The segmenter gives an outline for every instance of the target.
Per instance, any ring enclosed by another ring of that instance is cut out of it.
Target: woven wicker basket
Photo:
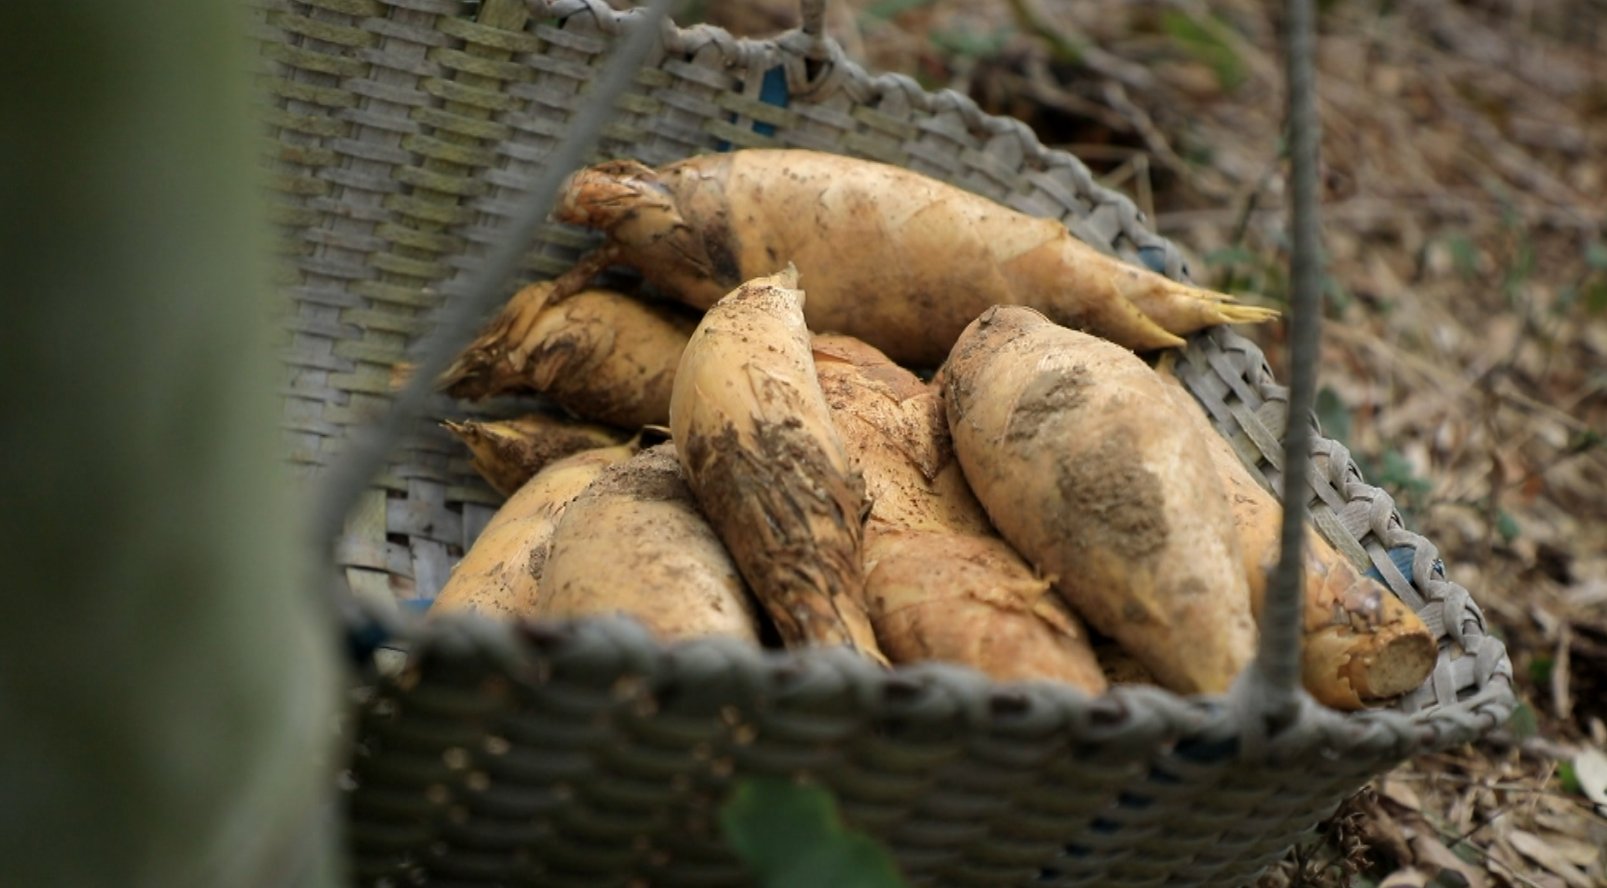
[[[1246,687],[1223,698],[1185,698],[1152,688],[1122,687],[1094,700],[1061,686],[995,684],[968,670],[933,664],[885,672],[842,652],[767,653],[714,639],[663,648],[628,621],[513,626],[461,619],[409,630],[416,667],[369,690],[357,710],[347,822],[354,871],[365,884],[746,885],[713,823],[732,784],[748,775],[802,775],[833,788],[847,820],[887,843],[912,883],[943,885],[1231,885],[1251,880],[1369,778],[1414,754],[1464,743],[1503,721],[1513,706],[1508,659],[1465,590],[1447,580],[1433,545],[1404,528],[1388,496],[1363,480],[1342,445],[1318,437],[1311,480],[1312,515],[1325,535],[1377,574],[1439,634],[1442,656],[1431,681],[1387,710],[1341,715],[1303,701],[1294,724],[1273,731]],[[260,0],[257,24],[270,89],[278,215],[286,233],[287,448],[313,478],[389,402],[391,369],[500,235],[613,42],[641,18],[589,0]],[[867,75],[819,35],[820,2],[806,4],[806,27],[769,42],[738,40],[715,28],[664,29],[598,152],[656,163],[736,146],[802,146],[898,163],[1068,225],[1082,239],[1177,278],[1185,274],[1177,249],[1148,230],[1132,202],[1097,185],[1076,158],[1043,148],[1019,121],[986,116],[956,93],[928,93],[904,77]],[[337,552],[345,582],[361,599],[398,605],[428,601],[499,503],[433,422],[420,421],[352,519]],[[1221,328],[1193,338],[1178,373],[1245,457],[1276,483],[1286,399],[1254,344]],[[556,275],[591,241],[579,231],[549,225],[527,256],[526,279]],[[509,409],[439,402],[435,416]]]

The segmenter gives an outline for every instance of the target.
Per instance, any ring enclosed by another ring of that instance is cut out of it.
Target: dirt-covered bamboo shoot
[[[432,604],[430,615],[456,611],[469,611],[508,618],[534,618],[539,613],[540,579],[552,534],[565,507],[609,466],[630,458],[638,449],[635,441],[620,445],[583,451],[549,464],[522,487],[498,510],[459,563]]]
[[[1056,324],[1030,308],[1007,306],[986,310],[960,338],[944,370],[947,415],[957,456],[971,487],[1002,535],[1052,580],[1076,612],[1135,656],[1166,687],[1182,693],[1223,693],[1253,657],[1256,636],[1244,568],[1226,495],[1207,452],[1178,423],[1165,385],[1148,365],[1124,348]]]
[[[968,487],[950,446],[941,394],[870,346],[841,336],[816,336],[814,350],[817,374],[850,455],[864,476],[870,507],[865,526],[866,600],[881,648],[895,664],[934,659],[970,665],[998,680],[1056,680],[1097,695],[1106,685],[1080,623],[1045,581],[994,531]]]
[[[530,414],[506,420],[485,420],[446,421],[441,424],[465,445],[471,453],[471,465],[496,491],[510,497],[532,477],[551,462],[584,450],[621,444],[629,437],[625,432],[605,426],[571,420],[548,414]]]
[[[1305,540],[1302,674],[1304,687],[1321,703],[1340,710],[1356,710],[1416,689],[1428,678],[1438,658],[1437,644],[1425,623],[1383,585],[1362,572],[1308,524]],[[1175,379],[1163,373],[1179,418],[1206,447],[1229,498],[1247,574],[1253,615],[1260,620],[1270,574],[1279,557],[1282,519],[1282,503],[1254,478],[1231,444],[1212,428],[1202,408]]]
[[[694,307],[706,309],[741,282],[795,263],[809,298],[805,313],[812,331],[854,334],[905,365],[934,366],[946,356],[957,336],[981,311],[994,304],[1030,304],[1062,324],[1077,327],[1137,350],[1179,345],[1183,334],[1216,324],[1265,321],[1276,313],[1267,309],[1234,303],[1231,297],[1183,284],[1117,260],[1078,240],[1056,220],[1028,216],[981,196],[900,167],[807,150],[755,149],[692,157],[655,170],[633,161],[610,161],[579,172],[570,180],[556,216],[564,221],[600,229],[610,241],[563,279],[562,290],[574,290],[609,263],[630,264],[657,288]]]
[[[725,634],[758,643],[757,614],[734,563],[688,490],[672,443],[646,449],[632,459],[610,467],[566,508],[554,533],[541,579],[540,617],[554,619],[623,614],[639,620],[664,641]]]
[[[544,281],[522,288],[443,376],[442,384],[452,396],[476,400],[510,392],[538,392],[579,417],[632,430],[666,423],[675,369],[696,319],[664,305],[654,305],[608,290],[586,290],[553,304],[553,283]]]
[[[687,345],[678,368],[670,408],[670,426],[689,487],[787,644],[850,645],[878,663],[885,663],[865,612],[862,549],[863,481],[849,461],[816,378],[796,275],[791,269],[743,284],[708,311]]]

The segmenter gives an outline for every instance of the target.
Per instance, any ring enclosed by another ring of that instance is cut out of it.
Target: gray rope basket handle
[[[1280,498],[1283,504],[1279,560],[1269,581],[1255,665],[1233,691],[1247,712],[1259,716],[1245,726],[1252,738],[1262,729],[1276,730],[1294,721],[1303,695],[1301,678],[1302,618],[1305,601],[1303,554],[1309,492],[1307,481],[1315,423],[1308,418],[1313,414],[1320,327],[1320,236],[1317,213],[1316,169],[1320,127],[1315,108],[1315,75],[1311,58],[1315,51],[1313,0],[1288,0],[1286,41],[1287,116],[1291,161],[1289,176],[1292,200],[1290,280],[1291,374],[1287,424],[1283,444],[1285,471]]]

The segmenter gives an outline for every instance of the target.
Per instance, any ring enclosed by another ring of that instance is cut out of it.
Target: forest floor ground
[[[1369,481],[1392,493],[1409,526],[1437,543],[1453,580],[1469,589],[1511,654],[1521,705],[1511,722],[1473,745],[1403,764],[1345,804],[1316,843],[1264,878],[1265,885],[1422,885],[1607,886],[1607,450],[1607,4],[1597,0],[1325,0],[1320,3],[1318,90],[1323,129],[1321,187],[1327,277],[1319,404],[1324,431],[1349,446]],[[1286,299],[1287,253],[1280,4],[1254,0],[833,0],[830,30],[852,57],[873,71],[904,73],[932,89],[949,87],[1029,124],[1046,144],[1076,153],[1109,185],[1133,196],[1158,230],[1184,247],[1201,282],[1279,304]],[[795,23],[795,3],[705,0],[676,14],[759,37]],[[1282,324],[1251,331],[1281,379],[1288,376]]]

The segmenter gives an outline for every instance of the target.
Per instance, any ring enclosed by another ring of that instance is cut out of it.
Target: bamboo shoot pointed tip
[[[1241,304],[1225,304],[1217,306],[1217,311],[1223,316],[1226,323],[1257,323],[1278,319],[1282,314],[1279,310],[1270,307]]]

